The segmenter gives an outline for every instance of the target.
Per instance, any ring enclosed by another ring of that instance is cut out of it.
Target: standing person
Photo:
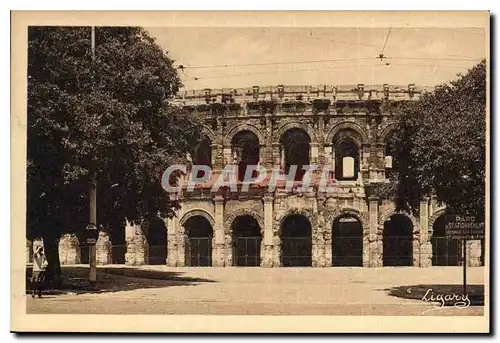
[[[38,297],[41,298],[46,276],[47,261],[43,251],[43,246],[36,246],[33,258],[33,265],[31,281],[32,285],[32,297],[35,298],[35,295],[38,294]]]

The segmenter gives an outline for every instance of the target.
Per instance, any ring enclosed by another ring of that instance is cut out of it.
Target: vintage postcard
[[[332,332],[438,332],[485,333],[490,331],[490,137],[489,132],[490,14],[486,11],[462,12],[12,12],[12,254],[12,332]]]

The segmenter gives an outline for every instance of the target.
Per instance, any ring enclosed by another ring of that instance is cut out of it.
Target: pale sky
[[[354,85],[360,83],[368,85],[383,84],[405,85],[412,83],[422,86],[432,86],[456,78],[456,73],[464,73],[486,55],[485,31],[481,28],[392,28],[389,35],[389,28],[240,28],[217,28],[156,27],[147,29],[175,62],[175,66],[182,65],[186,68],[180,72],[186,90],[209,88],[214,89],[277,85]],[[384,55],[388,58],[383,62],[376,58],[381,52],[388,34]],[[237,64],[241,66],[212,67]],[[254,65],[266,63],[281,63],[269,65]]]

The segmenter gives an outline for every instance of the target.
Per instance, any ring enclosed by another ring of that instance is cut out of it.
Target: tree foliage
[[[486,63],[483,61],[469,70],[466,75],[459,75],[458,79],[439,86],[434,92],[425,94],[417,101],[405,103],[398,114],[392,144],[398,164],[395,189],[398,208],[417,212],[420,198],[433,194],[453,212],[484,214],[485,202],[486,113]]]
[[[91,27],[30,27],[28,34],[28,140],[27,163],[28,187],[27,219],[28,237],[42,237],[49,240],[56,240],[62,232],[82,230],[89,221],[88,188],[94,174],[97,181],[98,223],[107,226],[122,220],[138,221],[159,214],[169,216],[176,205],[161,188],[161,176],[166,167],[175,162],[183,161],[187,151],[200,139],[199,124],[189,113],[168,104],[167,99],[179,89],[181,83],[170,58],[143,29],[135,27],[96,27],[95,32],[95,59],[91,56]]]

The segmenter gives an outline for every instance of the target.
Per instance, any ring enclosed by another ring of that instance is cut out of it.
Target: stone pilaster
[[[279,230],[280,232],[279,226],[278,228],[274,227],[273,230],[273,240],[272,253],[273,267],[282,267],[281,252],[281,240]]]
[[[231,164],[233,164],[233,159],[231,146],[224,146],[223,149],[223,157],[224,165]]]
[[[129,241],[126,241],[125,265],[130,265],[132,266],[136,264],[135,261],[135,242],[132,240],[128,240]]]
[[[316,221],[311,223],[312,227],[312,249],[311,253],[312,261],[312,267],[325,267],[329,266],[327,261],[325,258],[325,236],[324,238],[325,225],[324,216],[318,216],[316,212]],[[311,201],[315,201],[312,198]]]
[[[190,262],[189,253],[188,235],[186,232],[186,227],[182,226],[179,219],[174,219],[174,223],[176,228],[176,237],[178,257],[179,265],[182,266],[189,266]],[[177,217],[182,219],[183,212],[180,213],[182,214]]]
[[[318,143],[311,143],[310,146],[310,163],[313,164],[317,164],[319,155],[319,147]]]
[[[279,261],[274,261],[274,251],[275,249],[273,239],[273,201],[274,199],[272,195],[265,195],[263,200],[264,204],[264,236],[263,243],[261,249],[261,267],[273,267],[279,265]]]
[[[324,240],[323,238],[324,246],[324,267],[331,267],[333,262],[332,255],[333,254],[332,247],[332,228],[332,222],[328,222],[328,223],[325,222],[325,218],[323,218],[324,223],[323,234]]]
[[[379,144],[373,143],[370,148],[365,148],[365,156],[364,161],[365,165],[365,169],[368,170],[368,178],[373,182],[380,181],[385,179],[385,171],[384,154],[383,145]]]
[[[127,221],[126,220],[125,231],[125,242],[126,246],[125,259],[125,264],[128,265],[134,265],[135,263],[135,245],[133,240],[134,234],[135,229],[133,224]]]
[[[149,247],[147,239],[144,233],[140,227],[136,230],[135,243],[135,264],[138,265],[147,265],[149,262]]]
[[[420,248],[418,249],[419,257],[419,267],[428,267],[432,266],[432,245],[430,239],[428,223],[429,224],[429,198],[425,198],[420,201],[420,210],[419,208],[420,216],[420,225],[419,240]]]
[[[216,195],[214,198],[214,207],[215,218],[214,236],[212,248],[212,265],[218,267],[231,266],[232,262],[231,235],[228,228],[224,228],[224,197],[221,195]]]
[[[267,145],[263,142],[262,141],[259,145],[259,163],[264,166],[268,164],[268,160]]]
[[[96,244],[96,261],[97,265],[105,265],[112,264],[112,243],[109,236],[108,232],[104,231],[100,231]]]
[[[321,223],[321,227],[322,245],[322,260],[321,267],[332,267],[332,223],[327,221],[327,218],[324,214],[326,210],[325,206],[326,202],[325,193],[318,193],[317,200],[317,205],[319,217],[319,222]]]
[[[125,255],[125,261],[126,265],[130,265],[137,266],[144,265],[148,264],[149,250],[148,242],[142,227],[139,225],[132,224],[127,221],[126,230],[127,251]]]
[[[167,266],[174,267],[182,266],[179,262],[179,245],[177,239],[177,228],[178,220],[175,216],[174,218],[168,218],[165,220],[167,229]]]
[[[271,167],[276,166],[280,166],[281,156],[281,144],[279,143],[272,143],[271,146],[271,153],[270,151],[271,161],[270,165]]]
[[[359,170],[360,172],[364,171],[368,171],[370,169],[370,165],[369,161],[371,154],[371,147],[368,143],[364,143],[359,150]]]
[[[279,148],[280,154],[279,163],[280,169],[284,169],[286,164],[285,148],[284,147],[281,143]]]
[[[327,144],[329,145],[325,145],[323,151],[323,163],[324,165],[332,170],[333,166],[332,158],[333,158],[332,148],[331,144]]]
[[[219,169],[220,165],[222,161],[218,158],[219,154],[219,145],[212,142],[211,146],[210,144],[211,152],[211,160],[212,168],[215,169]]]
[[[324,148],[325,148],[324,144],[320,143],[319,145],[318,143],[318,156],[316,164],[321,165],[325,165],[325,153]]]
[[[335,172],[336,168],[336,152],[334,147],[330,143],[329,148],[330,146],[330,162],[329,166],[331,171],[334,172],[334,178],[337,179],[338,177]],[[326,155],[327,148],[326,146],[325,149],[325,153]]]
[[[378,223],[378,197],[369,197],[369,226],[368,247],[364,246],[362,250],[369,250],[369,267],[382,267],[383,263],[382,257],[383,251],[383,243],[382,230],[379,230]]]
[[[479,240],[468,240],[467,243],[467,262],[469,267],[477,267],[481,266],[481,241]]]
[[[362,230],[362,235],[363,233],[362,240],[363,249],[362,252],[362,266],[365,267],[369,267],[371,266],[370,255],[370,226],[368,225],[363,225]]]
[[[73,234],[65,234],[60,238],[58,247],[60,262],[61,265],[72,265],[81,263],[81,255],[80,244],[78,238]]]

